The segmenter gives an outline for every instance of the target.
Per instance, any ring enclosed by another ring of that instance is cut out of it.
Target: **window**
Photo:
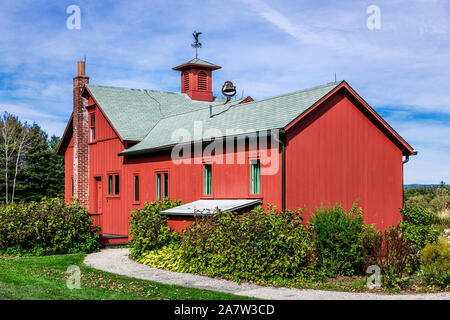
[[[204,71],[200,71],[198,74],[198,90],[203,90],[203,91],[207,90],[207,76],[205,72]]]
[[[113,176],[111,175],[109,176],[108,177],[108,194],[111,195],[112,195],[113,191],[112,193],[113,190],[112,179]]]
[[[163,186],[163,199],[169,196],[168,193],[168,173],[166,172],[167,173],[163,173],[163,179],[164,177]]]
[[[118,174],[112,174],[108,175],[108,195],[120,195],[120,178]]]
[[[164,172],[162,173],[156,173],[156,200],[162,200],[169,196],[168,176],[168,172]]]
[[[159,174],[156,174],[156,199],[157,201],[161,200],[161,174],[157,173]]]
[[[212,168],[211,164],[204,164],[204,185],[203,189],[204,191],[204,195],[211,195],[212,193]]]
[[[90,116],[90,140],[88,141],[92,142],[95,141],[96,137],[95,128],[95,113],[91,113]]]
[[[74,179],[72,176],[71,181],[71,194],[73,198],[74,195]]]
[[[184,91],[188,91],[189,89],[189,73],[187,72],[185,72],[183,76],[184,78]]]
[[[120,185],[119,180],[119,175],[114,175],[114,193],[115,195],[119,195],[120,194],[120,190],[119,185]]]
[[[250,163],[250,193],[253,194],[260,194],[260,161],[258,160],[251,160]]]
[[[134,201],[137,202],[139,201],[139,177],[140,176],[136,175],[134,177]]]

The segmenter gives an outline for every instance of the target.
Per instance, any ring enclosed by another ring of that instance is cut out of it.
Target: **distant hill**
[[[405,184],[404,187],[413,187],[411,186],[417,187],[424,186],[429,187],[438,186],[441,184]]]

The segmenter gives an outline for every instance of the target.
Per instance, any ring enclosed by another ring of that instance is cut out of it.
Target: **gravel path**
[[[87,255],[83,264],[102,270],[131,277],[163,283],[195,288],[211,290],[264,299],[301,300],[378,300],[382,299],[409,300],[450,300],[450,293],[422,294],[392,295],[369,293],[358,293],[340,292],[320,290],[265,287],[251,284],[238,284],[232,281],[223,280],[190,274],[173,272],[157,269],[141,264],[135,262],[128,258],[128,248],[121,248],[119,249],[105,249],[100,252]]]

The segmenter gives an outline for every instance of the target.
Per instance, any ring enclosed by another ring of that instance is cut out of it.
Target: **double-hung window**
[[[162,200],[168,197],[169,197],[169,177],[168,172],[159,172],[157,173],[156,174],[156,199],[157,201]]]
[[[93,111],[91,114],[90,112],[89,127],[90,127],[89,142],[94,142],[96,139],[95,122],[95,114]]]
[[[120,178],[119,174],[109,174],[108,177],[108,195],[112,196],[112,195],[116,196],[120,195]]]

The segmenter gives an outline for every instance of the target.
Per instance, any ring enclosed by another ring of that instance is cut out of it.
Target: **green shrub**
[[[137,262],[145,264],[155,268],[157,268],[177,272],[182,272],[186,270],[182,266],[181,261],[181,252],[180,248],[168,247],[163,247],[160,249],[155,249],[151,251],[144,253],[141,258],[136,259]]]
[[[321,266],[323,271],[327,276],[346,275],[353,275],[363,268],[361,267],[362,259],[362,252],[361,235],[364,230],[364,223],[360,208],[357,208],[357,203],[355,202],[350,210],[347,212],[338,204],[330,208],[321,207],[320,209],[316,209],[311,218],[311,225],[313,229],[314,241],[317,251],[318,262]]]
[[[83,252],[89,252],[98,250],[100,246],[99,241],[98,228],[93,228],[93,222],[88,214],[86,209],[80,206],[76,203],[66,205],[63,199],[44,199],[40,202],[20,203],[12,203],[0,207],[0,254],[15,255],[40,255],[61,254]]]
[[[266,212],[260,209],[238,215],[234,213],[219,213],[213,216],[198,218],[196,222],[184,232],[181,241],[179,262],[181,269],[186,272],[196,273],[236,280],[243,280],[257,282],[274,281],[282,279],[293,279],[297,281],[307,281],[316,277],[316,262],[313,245],[308,230],[302,223],[301,212],[296,211],[276,212],[273,207]]]
[[[432,226],[433,218],[433,213],[429,210],[425,208],[417,206],[407,206],[400,209],[401,214],[403,219],[400,223],[400,229],[404,234],[415,246],[416,250],[420,250],[424,247],[426,243],[432,243],[437,240],[438,232],[433,230]]]
[[[146,202],[144,207],[131,212],[130,225],[130,229],[129,233],[131,240],[130,242],[131,250],[130,256],[136,259],[140,257],[145,253],[151,250],[161,248],[168,245],[169,246],[177,245],[179,242],[179,233],[171,231],[167,223],[167,218],[164,216],[159,214],[159,212],[182,204],[181,201],[177,200],[172,201],[168,199],[162,201],[150,202]]]
[[[428,284],[437,286],[443,288],[448,288],[450,284],[450,245],[447,239],[439,239],[438,243],[429,243],[425,245],[421,252],[421,269],[425,279]]]

